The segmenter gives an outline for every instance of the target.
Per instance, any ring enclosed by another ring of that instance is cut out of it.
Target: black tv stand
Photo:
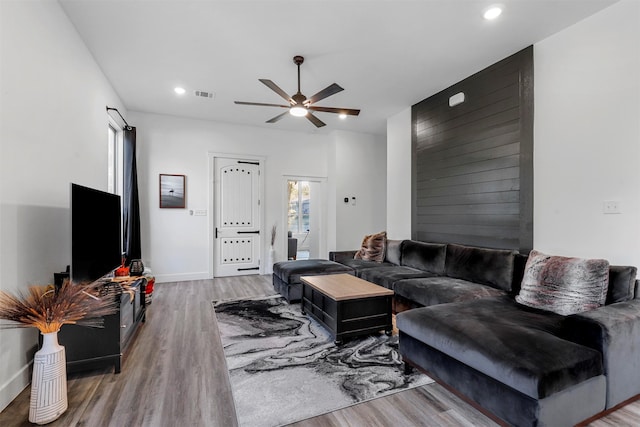
[[[125,350],[131,342],[136,330],[145,320],[146,315],[145,294],[146,280],[143,276],[128,283],[133,293],[123,292],[120,284],[107,281],[100,286],[111,288],[105,290],[119,302],[119,312],[104,317],[104,328],[97,328],[75,325],[63,325],[58,334],[59,343],[65,347],[68,373],[103,367],[113,365],[115,373],[120,373],[122,364],[122,357]]]

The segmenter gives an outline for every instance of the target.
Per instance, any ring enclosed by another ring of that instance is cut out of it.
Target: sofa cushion
[[[305,275],[316,275],[329,274],[348,273],[353,274],[353,269],[345,265],[328,260],[318,259],[303,260],[287,261],[278,262],[273,265],[273,274],[278,277],[287,284],[300,283],[300,276]]]
[[[359,277],[365,280],[387,288],[392,290],[394,289],[393,285],[399,280],[410,278],[429,277],[433,276],[433,273],[404,266],[392,266],[388,267],[384,266],[384,267],[366,269],[359,272]]]
[[[357,250],[345,250],[341,251],[330,251],[329,254],[329,260],[341,263],[343,263],[344,260],[349,259],[354,259],[355,253],[356,255]]]
[[[386,231],[365,236],[362,242],[360,250],[355,254],[354,258],[379,262],[380,263],[384,261],[386,249]]]
[[[473,282],[487,285],[507,291],[511,291],[512,285],[514,266],[514,258],[517,251],[511,250],[496,249],[473,247],[454,244],[448,244],[446,251],[446,276],[457,278]]]
[[[357,276],[359,276],[359,273],[365,269],[383,267],[392,267],[396,265],[388,262],[378,263],[378,262],[360,259],[346,259],[339,262],[351,268],[355,271]]]
[[[386,252],[385,261],[397,265],[401,265],[401,250],[402,240],[393,240],[387,239],[387,245]]]
[[[632,300],[635,296],[635,284],[637,272],[637,268],[629,266],[612,266],[609,267],[609,284],[605,305]]]
[[[509,297],[496,297],[420,308],[403,312],[396,316],[397,327],[402,332],[513,388],[535,399],[541,399],[604,373],[601,354],[597,351],[561,338],[556,335],[561,333],[564,317],[556,314],[530,308],[517,304]]]
[[[602,259],[584,259],[548,255],[532,249],[527,262],[520,292],[516,298],[518,303],[531,307],[554,312],[563,315],[568,315],[586,311],[600,307],[605,303],[608,288],[609,274],[609,262]]]
[[[461,279],[451,278],[443,276],[438,277],[422,278],[401,280],[395,283],[394,290],[395,294],[417,303],[423,306],[427,306],[439,304],[505,295],[506,292],[489,286],[466,281]]]
[[[402,243],[401,252],[402,253],[401,260],[402,265],[413,268],[433,273],[436,275],[443,275],[444,271],[446,251],[446,245],[442,244],[428,243],[411,240],[407,240]]]

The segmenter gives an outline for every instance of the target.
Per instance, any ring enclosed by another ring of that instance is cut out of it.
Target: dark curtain
[[[140,218],[137,177],[136,154],[136,127],[125,127],[124,132],[123,148],[124,176],[123,201],[123,223],[124,245],[126,265],[130,264],[131,260],[142,258],[141,251]]]

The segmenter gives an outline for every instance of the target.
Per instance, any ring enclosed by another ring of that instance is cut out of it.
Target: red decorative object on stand
[[[152,300],[153,289],[155,281],[155,277],[151,276],[146,276],[147,282],[145,289],[145,304],[151,304]]]
[[[125,266],[125,258],[123,255],[122,260],[121,267],[117,268],[113,274],[117,277],[122,277],[129,276],[129,268]]]

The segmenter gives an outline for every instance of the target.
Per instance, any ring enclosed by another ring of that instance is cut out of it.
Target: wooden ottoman
[[[384,330],[389,336],[392,332],[392,303],[393,291],[348,274],[300,277],[303,284],[303,295],[301,303],[303,314],[307,314],[323,325],[332,333],[336,344],[341,344],[344,338],[373,333]]]

